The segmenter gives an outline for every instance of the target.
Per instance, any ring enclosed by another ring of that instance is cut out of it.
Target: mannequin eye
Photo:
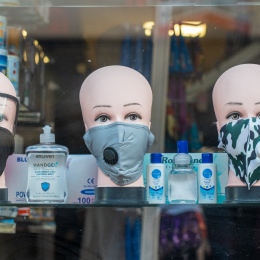
[[[226,118],[228,119],[235,120],[239,120],[242,116],[240,113],[236,112],[233,112],[229,114]]]
[[[108,121],[109,120],[111,119],[106,115],[100,115],[96,117],[95,120],[97,122],[102,122],[103,123]]]
[[[129,119],[130,121],[134,121],[138,119],[142,119],[140,115],[136,113],[132,113],[128,114],[125,118],[125,119]]]
[[[259,112],[256,116],[256,117],[260,119],[260,114]]]

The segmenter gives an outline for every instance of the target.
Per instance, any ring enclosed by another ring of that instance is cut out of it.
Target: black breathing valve
[[[114,165],[118,162],[118,155],[117,151],[113,148],[112,147],[109,147],[105,148],[105,149],[103,153],[104,159],[104,160],[107,164]]]

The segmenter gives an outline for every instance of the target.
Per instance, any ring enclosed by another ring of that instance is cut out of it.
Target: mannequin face
[[[259,185],[260,176],[259,173],[258,168],[260,164],[260,160],[256,154],[258,154],[258,144],[260,139],[259,134],[259,122],[254,118],[260,118],[260,65],[252,64],[242,64],[234,67],[228,70],[220,76],[215,85],[213,91],[213,102],[215,113],[217,120],[217,126],[220,138],[220,142],[219,147],[224,149],[227,153],[229,157],[229,177],[228,186],[242,186],[247,185],[249,189],[253,185]],[[245,119],[238,122],[235,122],[240,119]]]
[[[17,104],[11,99],[4,97],[0,96],[0,127],[6,128],[7,129],[12,133],[14,133],[14,127],[16,115],[16,108]],[[0,94],[8,94],[9,95],[16,97],[16,93],[14,88],[11,82],[4,74],[0,73]]]
[[[13,133],[14,125],[16,115],[16,105],[14,101],[10,99],[6,98],[0,96],[0,127],[6,128],[7,129],[12,133]]]
[[[2,174],[5,168],[7,159],[9,155],[13,154],[14,142],[14,128],[16,116],[17,106],[18,104],[10,98],[5,96],[6,94],[10,96],[16,97],[16,93],[14,87],[11,82],[4,74],[0,73],[0,125],[1,129],[0,134],[0,188],[5,187],[5,179]]]
[[[220,76],[214,87],[213,92],[213,102],[215,113],[217,120],[217,126],[218,132],[222,126],[232,121],[252,117],[260,117],[260,84],[259,86],[260,78],[260,65],[250,64],[242,64],[234,67],[228,70]]]
[[[86,131],[91,127],[113,123],[118,121],[127,123],[140,124],[150,127],[152,99],[152,93],[150,85],[142,75],[134,70],[123,66],[109,66],[100,69],[94,72],[83,82],[80,93],[80,102]]]

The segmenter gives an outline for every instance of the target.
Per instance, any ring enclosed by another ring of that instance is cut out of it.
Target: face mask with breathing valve
[[[89,129],[83,137],[87,147],[95,157],[98,165],[102,172],[108,176],[116,185],[123,186],[132,183],[138,179],[139,179],[142,174],[143,159],[146,152],[150,145],[153,143],[154,137],[147,126],[138,124],[132,124],[120,122],[116,122],[114,123],[102,126],[97,126]]]

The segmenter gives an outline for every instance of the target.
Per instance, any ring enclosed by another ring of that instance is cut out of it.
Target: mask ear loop
[[[15,135],[18,118],[19,108],[19,100],[14,96],[4,93],[1,93],[0,91],[0,97],[4,97],[5,98],[10,99],[15,102],[16,106],[16,111],[15,120],[13,128],[13,135]]]

